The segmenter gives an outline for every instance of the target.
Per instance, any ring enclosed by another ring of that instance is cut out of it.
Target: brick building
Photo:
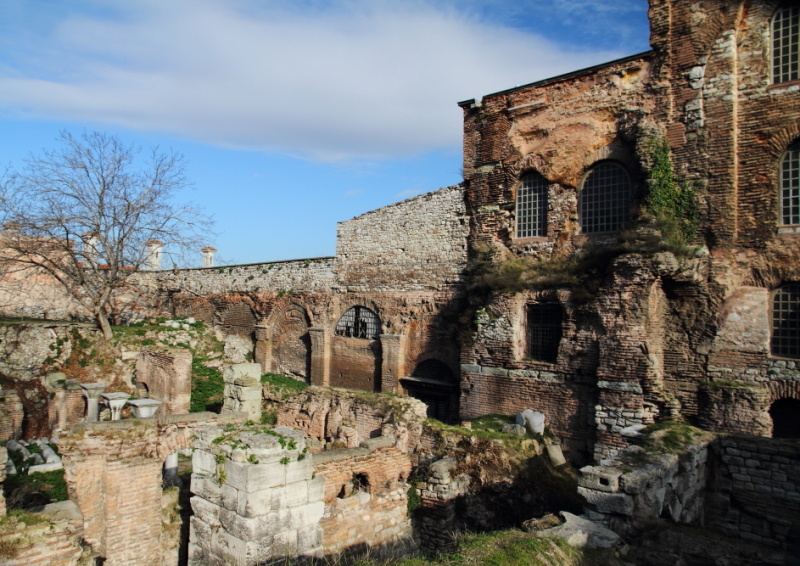
[[[464,183],[373,211],[339,224],[336,257],[226,267],[140,273],[145,301],[115,303],[119,309],[201,318],[254,341],[254,357],[266,371],[282,372],[319,385],[408,393],[426,401],[432,416],[447,420],[533,408],[542,411],[574,460],[603,457],[626,445],[637,426],[672,415],[712,429],[781,436],[800,436],[800,180],[800,76],[798,72],[798,3],[767,0],[650,0],[651,51],[460,103],[464,113]],[[668,143],[676,185],[696,189],[699,227],[690,253],[659,247],[663,229],[647,214],[655,148],[662,139]],[[471,276],[482,262],[492,265],[558,266],[598,257],[590,277],[540,279],[518,288],[497,289],[478,305]]]

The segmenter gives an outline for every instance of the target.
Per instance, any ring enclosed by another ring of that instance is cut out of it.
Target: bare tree
[[[192,204],[180,205],[174,203],[175,194],[188,185],[182,155],[153,149],[147,157],[140,158],[141,149],[124,144],[114,136],[96,132],[85,133],[78,138],[63,131],[59,139],[64,145],[57,151],[45,151],[39,156],[29,156],[21,172],[6,175],[0,182],[0,217],[4,230],[0,235],[0,276],[5,280],[22,280],[42,274],[54,281],[75,301],[92,314],[107,340],[113,335],[109,320],[109,302],[118,291],[133,284],[155,248],[154,243],[162,245],[167,255],[181,255],[189,250],[196,251],[211,232],[212,220]]]

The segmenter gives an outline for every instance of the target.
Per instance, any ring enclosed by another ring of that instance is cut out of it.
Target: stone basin
[[[130,394],[121,392],[114,392],[112,393],[104,393],[100,395],[100,397],[105,405],[106,405],[110,408],[113,422],[120,419],[120,412],[130,397]]]
[[[153,416],[163,402],[152,399],[135,399],[126,401],[131,408],[135,418],[149,418]]]

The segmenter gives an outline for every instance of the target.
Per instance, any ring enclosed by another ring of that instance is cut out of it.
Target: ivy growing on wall
[[[648,180],[649,190],[645,200],[645,207],[655,218],[665,240],[675,246],[685,246],[691,244],[696,238],[698,227],[697,184],[677,177],[673,170],[669,145],[665,138],[651,138],[646,144],[648,167]]]

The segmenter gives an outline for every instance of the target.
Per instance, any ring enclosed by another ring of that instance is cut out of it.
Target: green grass
[[[68,493],[63,469],[46,472],[40,472],[29,475],[21,473],[7,477],[3,484],[9,504],[15,507],[20,506],[26,506],[27,502],[34,500],[37,504],[64,501],[68,499]]]
[[[303,391],[308,388],[308,384],[285,375],[272,373],[266,373],[261,376],[261,383],[269,383],[271,391],[278,393],[284,398],[293,396]]]
[[[219,412],[221,409],[224,391],[224,381],[220,370],[206,366],[203,362],[204,358],[194,357],[192,363],[192,387],[190,401],[190,412],[201,412],[206,411]]]
[[[684,423],[669,421],[648,425],[645,430],[648,436],[645,448],[649,451],[654,452],[662,452],[677,453],[683,451],[690,445],[708,435],[706,432]]]
[[[399,566],[553,566],[620,566],[621,562],[609,551],[586,551],[575,548],[558,539],[540,538],[530,534],[515,530],[509,530],[477,534],[467,534],[460,537],[457,551],[447,554],[443,554],[433,558],[418,556],[388,560],[364,559],[354,562],[351,566],[377,566],[383,564],[393,564]]]

